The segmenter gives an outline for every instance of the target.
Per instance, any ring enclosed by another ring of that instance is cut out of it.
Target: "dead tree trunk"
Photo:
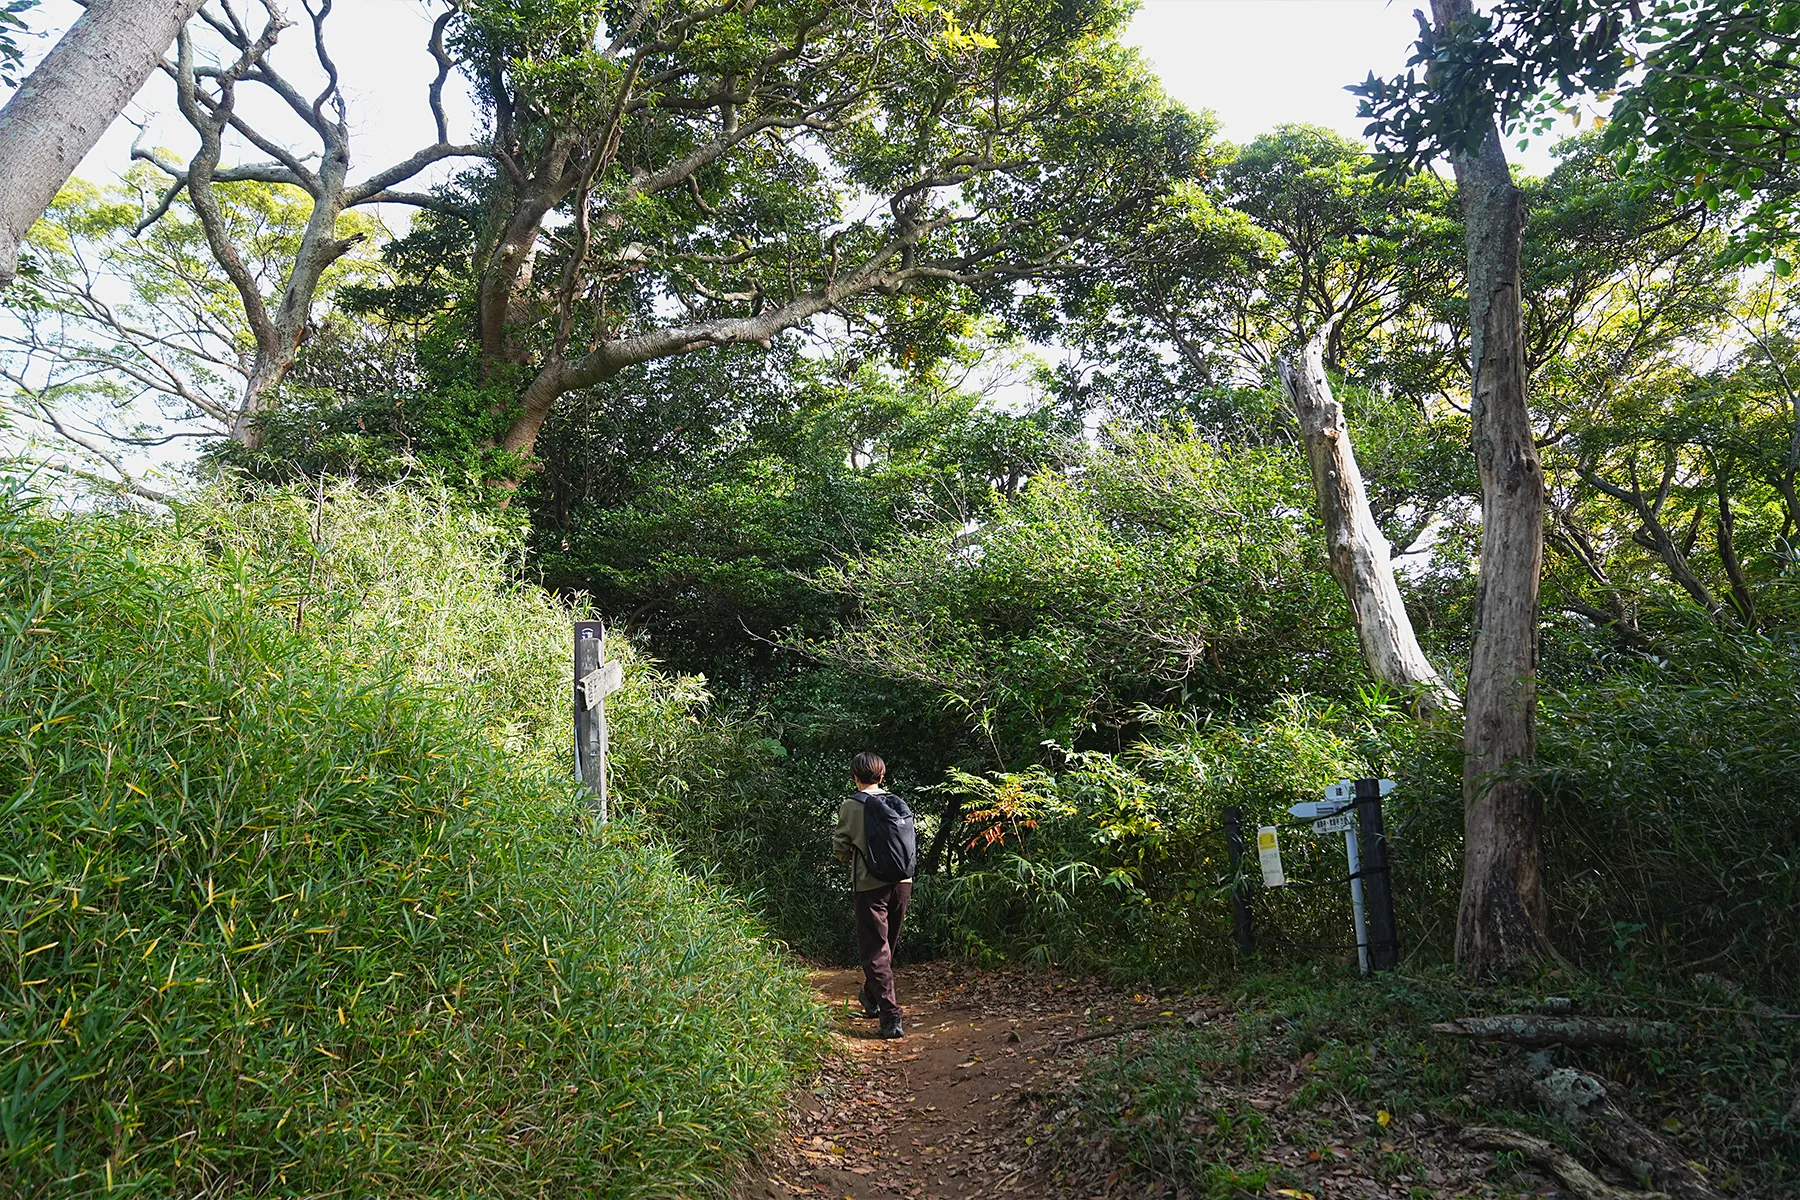
[[[1501,1014],[1465,1017],[1431,1025],[1432,1032],[1442,1035],[1503,1042],[1531,1048],[1562,1046],[1585,1048],[1678,1044],[1681,1030],[1667,1022],[1529,1014]]]
[[[0,289],[8,286],[16,274],[18,250],[23,238],[78,165],[149,76],[180,29],[201,5],[201,0],[90,0],[88,7],[0,111],[0,164],[4,164],[4,187],[0,187]]]
[[[257,37],[235,17],[225,20],[203,10],[200,18],[238,57],[226,66],[211,65],[185,27],[177,38],[177,60],[161,64],[175,84],[180,111],[199,136],[199,148],[185,166],[141,145],[133,147],[133,158],[151,162],[172,179],[159,204],[140,221],[139,232],[161,218],[179,194],[188,193],[212,254],[237,293],[255,343],[241,402],[228,430],[231,438],[251,449],[260,449],[264,435],[258,419],[272,407],[281,383],[295,363],[311,321],[314,303],[326,273],[360,237],[338,238],[338,220],[348,208],[385,201],[412,205],[433,204],[432,198],[394,190],[433,163],[452,158],[489,156],[488,146],[451,144],[440,92],[453,64],[443,44],[452,12],[441,15],[432,28],[430,50],[440,69],[431,91],[438,141],[358,184],[350,184],[352,128],[338,70],[327,48],[326,23],[332,4],[308,7],[314,56],[328,84],[312,99],[271,64],[269,54],[289,22],[274,0],[264,0],[267,21]],[[306,193],[314,205],[278,294],[264,295],[264,280],[249,268],[236,245],[215,184],[247,181],[292,186]],[[237,105],[238,90],[245,84],[258,84],[311,128],[320,143],[317,155],[291,153],[250,125]],[[234,131],[258,147],[273,148],[278,161],[234,166],[220,165],[227,133]]]
[[[1522,195],[1511,179],[1497,124],[1491,119],[1478,153],[1453,155],[1468,252],[1472,440],[1482,485],[1483,526],[1473,648],[1466,699],[1464,756],[1465,866],[1456,940],[1456,960],[1472,977],[1497,973],[1548,949],[1547,911],[1540,880],[1541,798],[1517,769],[1534,758],[1538,603],[1544,539],[1545,487],[1527,404],[1519,271],[1524,221]],[[1472,15],[1470,0],[1432,0],[1439,39]]]
[[[1300,367],[1283,358],[1277,365],[1301,428],[1326,534],[1330,569],[1346,595],[1365,663],[1374,677],[1416,698],[1417,711],[1423,718],[1460,707],[1460,700],[1429,661],[1418,643],[1393,573],[1390,546],[1374,520],[1340,404],[1332,395],[1322,361],[1329,325],[1320,329],[1306,345]]]

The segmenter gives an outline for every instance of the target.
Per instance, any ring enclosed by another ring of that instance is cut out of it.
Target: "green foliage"
[[[798,357],[790,346],[773,354],[744,349],[650,365],[596,388],[553,420],[540,442],[546,468],[530,489],[538,564],[552,587],[589,592],[604,611],[623,615],[628,630],[653,638],[661,655],[686,670],[701,670],[730,693],[748,692],[771,673],[773,642],[784,635],[825,633],[841,605],[808,583],[807,575],[909,529],[984,512],[1031,473],[1071,457],[1073,430],[1040,405],[1003,410],[929,372],[899,375],[853,359],[821,363]],[[972,373],[1006,356],[992,347],[970,346],[957,350]]]
[[[1800,998],[1800,869],[1800,837],[1790,799],[1800,782],[1800,723],[1790,699],[1800,692],[1800,644],[1791,633],[1773,638],[1722,633],[1689,623],[1677,660],[1644,662],[1544,697],[1540,773],[1551,834],[1547,840],[1561,942],[1593,967],[1644,980],[1701,966],[1791,1004]]]
[[[1237,443],[1279,443],[1290,428],[1279,393],[1255,386],[1274,382],[1270,362],[1329,325],[1325,357],[1331,366],[1420,403],[1448,387],[1462,367],[1441,326],[1455,328],[1462,256],[1460,226],[1449,197],[1423,178],[1401,188],[1379,187],[1367,173],[1368,155],[1358,143],[1316,126],[1285,125],[1239,148],[1227,147],[1173,193],[1154,221],[1111,261],[1080,294],[1081,309],[1073,330],[1093,363],[1070,388],[1085,404],[1151,424],[1190,419],[1207,433]]]
[[[497,482],[513,479],[524,470],[524,459],[495,445],[511,402],[509,390],[477,380],[465,346],[435,329],[416,330],[333,313],[301,349],[294,368],[280,385],[278,402],[256,419],[262,442],[254,450],[237,441],[215,442],[204,449],[205,467],[278,485],[333,475],[375,485],[417,479],[449,481],[464,493],[497,500],[511,493]]]
[[[1078,472],[1042,473],[971,528],[944,527],[895,539],[881,550],[821,575],[825,585],[855,601],[861,619],[817,650],[838,662],[890,679],[918,681],[943,693],[987,736],[1000,766],[1031,758],[1046,738],[1080,746],[1096,735],[1115,748],[1137,705],[1178,701],[1206,709],[1259,706],[1281,693],[1341,681],[1349,668],[1343,633],[1318,616],[1338,610],[1342,596],[1318,568],[1323,556],[1302,516],[1310,502],[1293,459],[1273,453],[1221,451],[1199,440],[1141,433],[1085,457]]]
[[[515,169],[465,177],[443,191],[438,206],[460,215],[431,225],[463,237],[455,255],[414,254],[432,267],[423,283],[457,305],[441,315],[467,329],[478,307],[504,307],[508,330],[482,325],[479,352],[486,372],[529,367],[520,379],[605,381],[622,366],[723,344],[760,343],[826,309],[847,317],[859,341],[910,368],[951,354],[979,312],[1025,319],[1035,300],[1017,285],[1128,223],[1206,154],[1211,125],[1168,103],[1138,57],[1118,43],[1130,6],[1111,0],[971,7],[901,0],[827,9],[783,0],[742,8],[663,3],[630,10],[592,0],[485,0],[459,7],[451,39],[487,110],[491,136]],[[546,261],[520,277],[515,252],[541,236]],[[544,224],[549,209],[581,216],[561,229]]]
[[[40,0],[5,0],[0,6],[0,84],[9,88],[17,86],[24,55],[17,38],[28,28],[21,14],[37,6]]]
[[[1688,635],[1684,606],[1717,622],[1750,630],[1784,627],[1793,621],[1791,540],[1800,516],[1792,413],[1795,311],[1791,289],[1769,278],[1733,289],[1680,262],[1602,302],[1607,320],[1588,323],[1562,364],[1545,374],[1547,405],[1561,409],[1566,435],[1545,452],[1547,467],[1563,481],[1554,492],[1549,595],[1568,611],[1609,631],[1626,648],[1667,653]],[[1745,339],[1706,360],[1694,361],[1692,332],[1729,321]],[[1606,362],[1627,357],[1632,369],[1609,369]],[[1668,313],[1667,319],[1637,320],[1644,311]]]
[[[1368,693],[1347,704],[1288,696],[1257,713],[1207,721],[1166,713],[1150,735],[1121,754],[1067,752],[1056,771],[978,780],[953,774],[943,789],[968,799],[955,812],[958,873],[935,890],[929,912],[937,938],[978,956],[1070,963],[1131,978],[1185,978],[1228,971],[1235,965],[1228,892],[1235,879],[1226,851],[1223,810],[1240,806],[1247,827],[1287,822],[1286,808],[1340,778],[1382,773],[1408,782],[1387,804],[1397,891],[1406,897],[1402,934],[1405,944],[1442,946],[1461,880],[1452,841],[1456,827],[1454,745],[1406,718],[1398,704]],[[1341,887],[1269,892],[1252,883],[1259,944],[1273,962],[1349,941],[1349,905]],[[1345,870],[1340,840],[1287,829],[1281,839],[1291,879],[1301,882],[1341,880]],[[1253,859],[1244,868],[1257,880]]]
[[[733,905],[687,877],[631,822],[591,838],[571,786],[543,779],[551,717],[534,699],[545,681],[564,694],[566,618],[549,600],[497,585],[498,532],[419,497],[333,498],[322,526],[301,494],[181,512],[172,525],[99,515],[54,519],[17,498],[7,500],[3,541],[5,754],[1,760],[0,1025],[5,1174],[24,1195],[249,1191],[277,1195],[690,1195],[724,1191],[734,1161],[756,1145],[817,1025],[802,982],[750,936]],[[658,685],[641,668],[618,724],[641,763],[658,761],[639,741],[686,707],[644,700]],[[662,784],[633,769],[643,795]]]
[[[1719,3],[1665,2],[1652,9],[1639,32],[1645,71],[1619,97],[1607,140],[1711,210],[1748,208],[1742,230],[1734,240],[1733,257],[1744,262],[1770,262],[1777,275],[1789,274],[1792,242],[1800,229],[1800,193],[1785,143],[1800,123],[1800,107],[1795,100],[1800,64],[1795,35],[1800,31],[1800,4],[1778,0],[1749,9]]]
[[[1400,178],[1441,154],[1474,153],[1496,118],[1505,130],[1544,134],[1564,115],[1580,123],[1579,96],[1611,102],[1605,141],[1647,176],[1708,208],[1743,213],[1730,253],[1736,261],[1769,262],[1785,276],[1800,202],[1787,146],[1800,119],[1795,105],[1800,4],[1775,2],[1746,7],[1732,0],[1660,0],[1644,4],[1602,0],[1506,0],[1440,31],[1424,22],[1404,76],[1354,86],[1389,179]]]

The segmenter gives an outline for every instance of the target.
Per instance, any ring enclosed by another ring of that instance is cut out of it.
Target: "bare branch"
[[[346,192],[345,207],[382,202],[377,197],[395,185],[407,181],[430,165],[449,158],[463,157],[492,158],[492,148],[484,144],[460,145],[442,143],[423,149],[406,159],[372,176],[360,184],[350,187]]]
[[[455,7],[449,7],[434,22],[429,41],[428,48],[438,67],[437,73],[429,89],[429,105],[435,121],[437,144],[449,143],[448,124],[443,102],[443,89],[455,65],[445,46],[445,32],[458,11]]]

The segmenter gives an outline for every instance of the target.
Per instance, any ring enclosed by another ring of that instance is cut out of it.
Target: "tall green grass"
[[[353,572],[284,553],[228,506],[158,524],[117,516],[50,517],[13,494],[0,500],[0,1195],[687,1196],[724,1193],[733,1167],[766,1135],[792,1073],[816,1047],[817,1016],[801,980],[748,928],[741,908],[688,877],[631,821],[597,839],[584,833],[582,800],[543,769],[552,703],[514,693],[507,723],[507,689],[540,685],[554,605],[534,635],[494,628],[489,642],[520,639],[535,651],[456,654],[464,628],[537,601],[508,590],[494,560],[436,598],[390,584],[355,591]],[[375,527],[411,502],[394,496],[355,503],[367,534],[408,555],[405,522]],[[416,616],[459,604],[467,611],[413,643],[380,610]],[[501,688],[456,673],[496,661],[512,665]],[[672,698],[638,677],[648,712]]]

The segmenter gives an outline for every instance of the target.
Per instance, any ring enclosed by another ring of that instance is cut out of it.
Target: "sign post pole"
[[[605,697],[623,685],[623,671],[620,662],[603,662],[605,625],[597,621],[578,621],[574,630],[574,760],[576,777],[596,796],[598,821],[604,825],[609,818],[608,740],[609,731],[604,702]]]
[[[1398,940],[1387,857],[1387,843],[1381,797],[1395,787],[1390,780],[1360,779],[1356,785],[1356,814],[1360,832],[1369,935],[1367,940],[1370,969],[1377,971],[1395,969],[1398,961]]]
[[[1370,969],[1368,940],[1365,915],[1363,881],[1361,877],[1361,862],[1357,834],[1353,826],[1344,830],[1353,912],[1354,931],[1361,974],[1367,975]]]
[[[1314,835],[1344,834],[1357,952],[1362,975],[1397,966],[1397,935],[1389,880],[1381,797],[1396,789],[1395,781],[1384,779],[1343,779],[1326,787],[1324,800],[1300,802],[1289,807],[1290,815],[1310,822]]]

